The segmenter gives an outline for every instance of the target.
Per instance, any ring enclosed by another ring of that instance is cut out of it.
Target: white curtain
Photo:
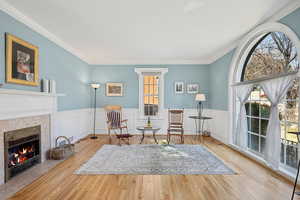
[[[251,85],[239,85],[241,86],[236,86],[236,96],[239,102],[239,108],[237,108],[237,110],[236,129],[233,140],[235,144],[241,147],[241,148],[245,148],[247,145],[247,122],[246,113],[245,104],[251,91],[253,86]]]
[[[262,88],[270,101],[271,101],[271,107],[266,139],[265,159],[270,166],[272,168],[276,170],[279,166],[280,160],[280,150],[281,152],[280,135],[281,130],[280,127],[280,123],[278,105],[282,100],[285,96],[288,89],[292,85],[293,81],[296,77],[295,75],[290,75],[292,76],[287,76],[279,78],[268,80],[261,83]]]

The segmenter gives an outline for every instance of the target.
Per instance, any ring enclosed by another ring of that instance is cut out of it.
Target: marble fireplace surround
[[[55,118],[57,111],[57,97],[62,95],[37,92],[24,91],[18,90],[0,89],[0,184],[4,184],[4,133],[8,131],[35,126],[37,125],[41,125],[41,160],[43,163],[46,159],[46,152],[53,146],[54,142],[54,138],[56,130],[56,125]]]

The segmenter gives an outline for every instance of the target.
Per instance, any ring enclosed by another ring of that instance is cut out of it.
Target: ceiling
[[[101,0],[28,0],[24,1],[16,0],[6,0],[6,5],[25,16],[27,20],[37,24],[58,41],[69,47],[70,51],[90,64],[172,64],[209,63],[215,60],[217,52],[221,52],[252,28],[277,12],[293,0],[228,0],[224,1],[216,0]]]

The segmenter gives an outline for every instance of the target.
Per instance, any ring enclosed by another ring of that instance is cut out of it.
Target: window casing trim
[[[138,75],[139,83],[139,117],[140,119],[144,119],[148,118],[144,115],[144,90],[143,92],[144,85],[143,78],[144,74],[142,73],[158,73],[160,77],[159,82],[159,107],[157,116],[151,116],[151,119],[162,119],[162,114],[164,107],[164,75],[168,72],[168,68],[140,68],[136,67],[135,70],[135,71]]]

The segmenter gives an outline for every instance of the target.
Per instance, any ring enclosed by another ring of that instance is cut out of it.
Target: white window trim
[[[234,53],[233,57],[231,61],[229,72],[228,91],[228,99],[229,121],[229,133],[228,137],[229,139],[228,144],[236,149],[241,152],[244,153],[250,157],[263,162],[267,167],[268,165],[263,158],[260,158],[249,151],[238,146],[234,144],[233,139],[233,134],[235,133],[236,109],[235,104],[236,106],[236,97],[233,85],[240,81],[241,76],[244,63],[248,54],[251,50],[253,46],[257,43],[260,37],[270,32],[281,32],[287,35],[294,44],[297,50],[300,51],[300,41],[298,37],[292,29],[285,25],[277,22],[271,22],[259,26],[252,31],[243,38],[240,42]],[[287,173],[281,166],[279,169],[279,173],[286,177],[290,178],[291,174]],[[296,77],[300,77],[300,69],[299,71]],[[300,54],[298,54],[298,60],[300,60]]]
[[[159,86],[159,110],[157,116],[150,117],[153,119],[160,119],[162,118],[162,114],[164,107],[164,75],[168,72],[168,68],[135,68],[135,72],[138,74],[139,78],[139,118],[142,119],[146,119],[146,117],[144,114],[144,107],[143,98],[144,100],[143,93],[144,93],[143,88],[144,87],[143,82],[143,73],[160,73]]]

